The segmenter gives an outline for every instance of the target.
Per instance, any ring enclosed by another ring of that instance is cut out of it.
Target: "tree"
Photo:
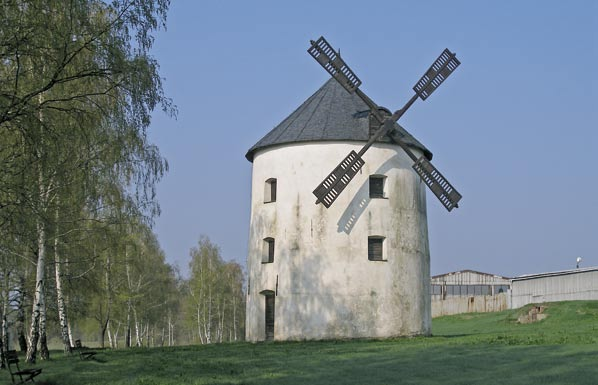
[[[190,277],[187,285],[188,291],[188,309],[190,317],[195,323],[197,337],[200,343],[207,344],[215,342],[234,341],[239,338],[240,332],[243,328],[244,316],[243,274],[240,266],[233,262],[224,262],[220,254],[219,248],[203,235],[199,240],[197,247],[191,248]]]
[[[74,196],[79,198],[79,219],[96,220],[109,211],[111,219],[118,215],[141,214],[148,220],[159,212],[154,200],[154,185],[168,168],[157,148],[147,142],[146,130],[149,124],[151,111],[158,105],[172,115],[174,110],[169,99],[164,96],[157,62],[148,54],[153,42],[152,32],[165,25],[169,0],[115,0],[110,3],[92,0],[73,0],[67,3],[60,1],[13,0],[4,2],[0,12],[3,22],[0,27],[0,123],[0,141],[9,146],[0,146],[0,180],[0,231],[7,232],[9,219],[16,213],[26,218],[32,232],[30,248],[36,260],[36,275],[27,360],[34,363],[38,341],[45,336],[45,313],[46,267],[49,244],[57,244],[51,233],[57,226],[55,212],[61,208],[63,202],[73,203]],[[74,183],[83,190],[72,195]],[[125,210],[105,209],[114,204]],[[118,195],[119,201],[110,200]]]

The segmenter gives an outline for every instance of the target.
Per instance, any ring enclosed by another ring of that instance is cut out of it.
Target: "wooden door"
[[[275,312],[275,297],[274,293],[266,293],[265,296],[265,340],[270,341],[274,339]]]

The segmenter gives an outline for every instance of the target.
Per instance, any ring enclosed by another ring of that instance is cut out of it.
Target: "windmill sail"
[[[324,180],[313,192],[318,199],[317,203],[321,202],[328,209],[365,163],[361,157],[354,151],[351,151],[350,153]]]
[[[423,156],[418,159],[418,160],[412,167],[420,176],[424,182],[449,212],[454,208],[458,207],[458,203],[462,196],[457,191],[431,163]]]
[[[352,151],[323,181],[313,192],[317,199],[316,203],[322,203],[328,209],[365,163],[361,157],[369,148],[372,144],[382,136],[387,135],[404,150],[415,163],[412,167],[449,212],[458,205],[459,201],[462,197],[446,179],[424,156],[417,158],[402,139],[392,133],[394,124],[405,113],[418,97],[425,101],[438,87],[460,64],[455,54],[445,49],[414,87],[415,95],[399,110],[389,117],[385,117],[381,114],[377,105],[364,93],[359,88],[361,81],[322,36],[316,41],[311,41],[311,46],[307,52],[350,93],[356,93],[368,106],[376,119],[381,123],[381,127],[376,131],[358,153]]]

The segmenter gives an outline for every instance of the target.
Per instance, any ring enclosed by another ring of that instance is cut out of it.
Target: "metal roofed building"
[[[433,276],[431,280],[431,299],[432,317],[472,312],[488,312],[519,308],[528,304],[538,304],[549,302],[581,300],[598,300],[598,266],[553,272],[523,275],[512,278],[469,270],[465,270]]]
[[[537,303],[578,300],[598,300],[598,267],[588,267],[569,270],[536,274],[524,275],[517,277],[511,279],[511,308],[517,308],[532,303]]]
[[[252,164],[251,208],[247,262],[248,282],[246,313],[246,337],[247,341],[358,338],[380,338],[411,335],[429,335],[431,331],[430,286],[430,263],[427,227],[426,187],[412,167],[413,162],[401,147],[385,138],[375,143],[363,157],[366,163],[330,208],[315,203],[316,199],[312,192],[350,151],[358,151],[378,128],[365,103],[356,94],[349,94],[335,79],[330,79],[285,119],[248,150],[246,157]],[[415,154],[432,158],[431,152],[397,124],[396,129]]]
[[[464,270],[433,276],[431,280],[431,295],[432,317],[472,312],[489,312],[505,310],[509,308],[509,296],[511,284],[510,278],[471,270]]]

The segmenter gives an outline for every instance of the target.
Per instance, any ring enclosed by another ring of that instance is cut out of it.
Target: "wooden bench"
[[[14,350],[10,350],[6,352],[6,360],[13,384],[22,384],[29,381],[34,382],[34,378],[42,372],[42,368],[34,368],[21,370],[19,367],[19,360],[17,352]]]
[[[82,346],[81,339],[80,341],[79,339],[75,341],[75,348],[78,352],[81,360],[86,360],[94,358],[94,357],[97,353],[98,352],[87,350],[86,349],[86,348]]]

